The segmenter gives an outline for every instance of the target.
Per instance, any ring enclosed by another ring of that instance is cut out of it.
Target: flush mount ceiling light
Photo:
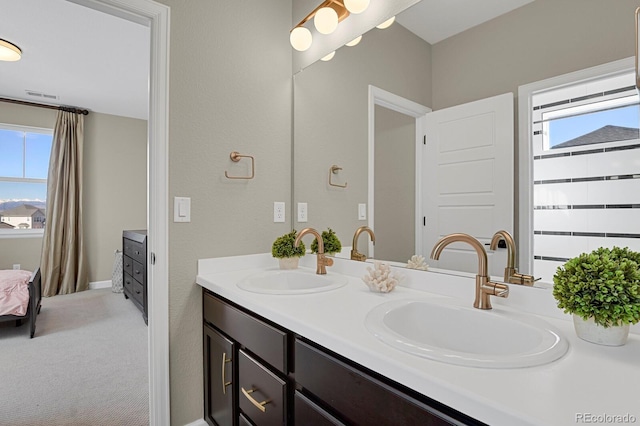
[[[304,26],[309,20],[313,19],[314,25],[318,32],[322,34],[329,34],[334,32],[340,22],[349,16],[350,12],[346,6],[344,0],[324,0],[321,4],[296,25],[291,32],[290,38],[290,42],[293,48],[300,51],[305,51],[312,45],[312,36],[310,31]],[[354,0],[358,4],[364,1],[368,2],[370,0]]]
[[[17,61],[21,59],[22,52],[20,48],[14,44],[10,42],[0,38],[0,60],[5,61]]]
[[[376,28],[381,29],[385,29],[392,25],[393,24],[395,20],[395,16],[394,16],[389,19],[378,25]]]

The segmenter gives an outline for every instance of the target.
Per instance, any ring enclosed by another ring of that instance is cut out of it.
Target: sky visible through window
[[[0,150],[2,154],[0,158],[0,178],[4,178],[0,182],[0,202],[12,200],[33,200],[46,201],[46,183],[40,182],[29,182],[28,179],[47,179],[49,160],[52,142],[52,135],[48,134],[19,131],[14,130],[0,129]],[[12,181],[6,179],[17,179]]]
[[[599,129],[607,125],[634,128],[640,128],[640,105],[629,105],[629,106],[602,111],[598,111],[586,114],[552,120],[549,123],[549,129],[548,133],[549,143],[549,148]]]

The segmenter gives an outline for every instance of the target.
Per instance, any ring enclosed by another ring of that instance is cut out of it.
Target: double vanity
[[[270,254],[199,260],[197,282],[203,289],[203,314],[205,377],[205,417],[210,424],[300,425],[371,424],[405,425],[422,424],[553,425],[579,424],[599,416],[622,416],[640,421],[637,385],[640,381],[640,337],[632,333],[626,346],[613,348],[590,344],[576,338],[570,321],[557,309],[548,289],[533,289],[509,284],[509,298],[492,297],[493,310],[474,309],[474,276],[469,274],[456,275],[401,269],[401,284],[391,293],[371,292],[361,279],[373,265],[336,258],[324,276],[316,274],[316,255],[305,255],[298,270],[280,271]]]

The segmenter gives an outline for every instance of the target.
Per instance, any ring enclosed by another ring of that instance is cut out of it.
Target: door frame
[[[169,42],[170,8],[151,0],[67,0],[95,10],[148,26],[150,31],[149,115],[147,125],[147,214],[148,238],[148,312],[149,410],[149,425],[170,425],[169,343],[168,250],[168,151],[169,87]]]
[[[421,118],[433,110],[427,107],[372,85],[368,85],[368,198],[367,202],[368,226],[375,231],[374,222],[374,175],[375,153],[375,106],[378,105],[411,117],[415,118],[415,216],[415,246],[414,253],[419,253],[419,249],[422,245],[422,234],[419,229],[422,200],[422,180],[421,141],[424,135]],[[369,239],[369,257],[374,257],[374,243]]]

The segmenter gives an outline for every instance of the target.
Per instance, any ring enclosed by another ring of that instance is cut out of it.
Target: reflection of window
[[[568,259],[600,247],[628,247],[636,251],[640,250],[640,229],[637,218],[640,214],[640,111],[633,72],[617,73],[585,80],[583,76],[576,83],[562,82],[558,87],[547,88],[531,95],[531,151],[533,155],[533,245],[533,274],[550,283],[556,269]]]
[[[52,131],[48,129],[43,129],[0,124],[0,183],[0,234],[22,229],[42,229],[46,221],[46,200],[47,178],[52,141]]]
[[[542,113],[543,123],[543,145],[545,149],[554,149],[627,140],[638,139],[638,119],[640,115],[640,109],[637,94],[603,101],[590,102],[582,105],[567,107],[553,111]]]

